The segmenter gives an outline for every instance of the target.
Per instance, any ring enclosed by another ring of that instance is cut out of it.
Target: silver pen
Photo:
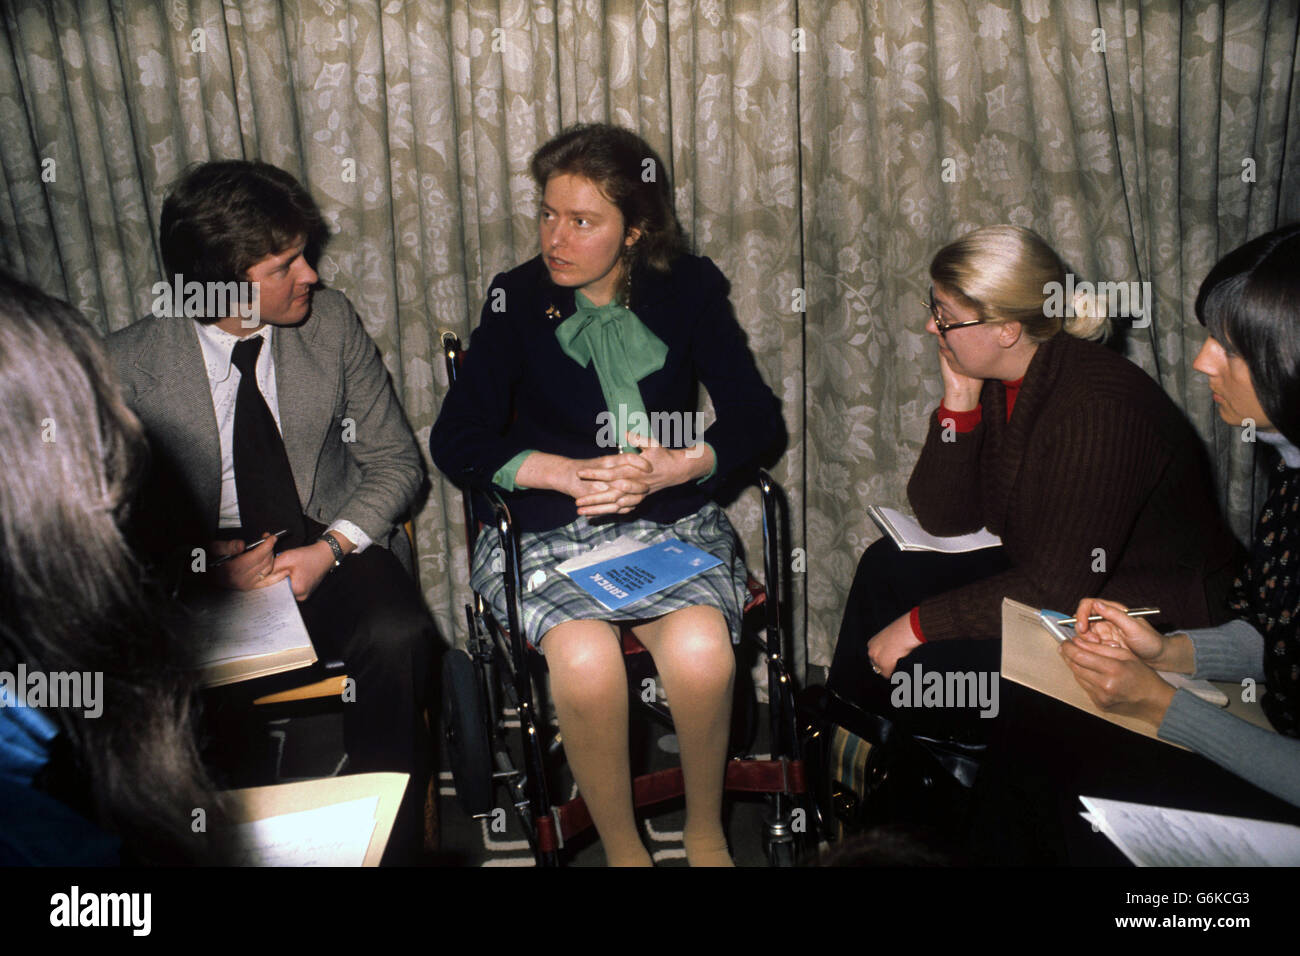
[[[1159,608],[1149,607],[1130,609],[1124,612],[1128,617],[1134,618],[1153,616],[1160,613]],[[1077,618],[1072,617],[1071,618],[1059,619],[1056,624],[1073,626],[1077,624]],[[1096,622],[1104,620],[1103,616],[1094,614],[1088,617],[1088,622]]]
[[[252,550],[262,544],[267,538],[262,538],[248,545],[240,552],[223,556],[207,564],[208,568],[218,566],[242,554]],[[281,529],[280,531],[271,533],[268,537],[272,537],[276,538],[287,533],[288,529]]]

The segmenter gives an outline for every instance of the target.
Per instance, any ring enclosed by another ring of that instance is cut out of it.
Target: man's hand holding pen
[[[241,540],[211,542],[208,552],[218,557],[207,566],[214,582],[217,586],[233,590],[248,590],[270,586],[289,576],[289,569],[275,570],[275,551],[276,535],[265,534],[260,541],[249,547]]]

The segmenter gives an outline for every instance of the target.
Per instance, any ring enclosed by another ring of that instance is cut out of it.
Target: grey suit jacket
[[[401,528],[394,527],[412,505],[424,478],[423,461],[377,350],[345,296],[331,289],[315,291],[310,315],[300,326],[276,328],[272,335],[281,430],[304,514],[326,525],[339,517],[357,524],[374,542],[392,547],[401,558],[409,558]],[[146,427],[153,456],[151,474],[141,504],[144,543],[159,550],[211,541],[216,535],[220,501],[220,451],[218,429],[197,333],[191,319],[148,316],[108,337],[107,348],[125,388],[126,400]]]

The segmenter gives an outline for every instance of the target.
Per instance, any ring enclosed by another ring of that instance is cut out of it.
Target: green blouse
[[[668,351],[667,346],[629,309],[615,302],[602,306],[594,306],[582,292],[576,292],[577,311],[557,326],[555,334],[563,352],[584,368],[593,365],[612,421],[617,429],[628,422],[649,420],[638,382],[663,367]],[[494,475],[493,482],[509,492],[518,488],[515,478],[522,463],[535,450],[527,449],[512,457]],[[627,443],[625,434],[616,432],[619,452],[637,449]],[[716,469],[716,455],[714,467],[701,481],[706,480]]]

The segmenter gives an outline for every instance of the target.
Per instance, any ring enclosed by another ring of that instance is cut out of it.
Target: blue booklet
[[[608,610],[618,610],[643,598],[661,591],[722,563],[717,557],[674,538],[670,538],[643,548],[579,568],[560,569]]]

